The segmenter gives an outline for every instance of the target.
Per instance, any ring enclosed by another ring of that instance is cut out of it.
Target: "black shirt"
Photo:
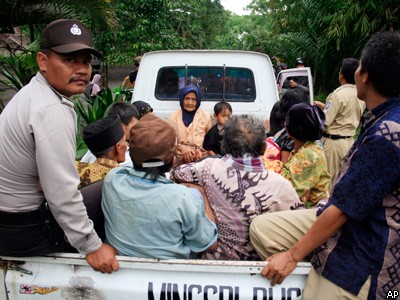
[[[221,148],[220,148],[222,137],[222,129],[220,132],[218,129],[218,124],[215,124],[207,133],[204,140],[203,147],[206,150],[211,150],[216,154],[220,154],[221,156]]]

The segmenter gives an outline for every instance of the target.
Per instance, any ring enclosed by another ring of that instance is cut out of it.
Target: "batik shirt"
[[[393,98],[373,109],[366,114],[362,129],[359,137],[345,158],[342,168],[332,192],[328,203],[319,213],[331,205],[335,206],[348,216],[348,220],[337,233],[324,244],[315,250],[312,261],[314,268],[327,279],[344,289],[354,294],[358,293],[365,282],[371,275],[371,286],[368,299],[385,299],[389,291],[400,290],[400,161],[400,98]]]
[[[303,206],[289,181],[277,174],[266,170],[261,157],[253,158],[248,155],[236,159],[229,154],[221,158],[207,158],[199,162],[182,165],[174,169],[170,174],[176,182],[186,182],[198,184],[204,187],[211,207],[214,213],[218,230],[218,247],[213,251],[209,251],[203,254],[203,259],[238,260],[256,260],[260,259],[250,241],[249,234],[249,226],[252,220],[257,216],[264,213],[285,210],[295,209]]]
[[[110,170],[120,165],[116,161],[105,158],[97,158],[94,163],[90,163],[76,162],[76,166],[79,174],[80,179],[80,183],[79,188],[83,187],[100,180],[104,178]]]
[[[292,183],[293,186],[301,200],[306,206],[308,208],[312,207],[321,200],[328,200],[330,185],[331,180],[327,170],[327,164],[325,155],[322,148],[318,145],[317,141],[308,141],[296,152],[292,151],[287,162],[283,166],[281,174]]]

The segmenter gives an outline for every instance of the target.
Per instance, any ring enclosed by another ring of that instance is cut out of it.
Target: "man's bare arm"
[[[322,109],[326,108],[325,107],[325,104],[319,101],[314,100],[313,103],[314,105],[320,107]]]

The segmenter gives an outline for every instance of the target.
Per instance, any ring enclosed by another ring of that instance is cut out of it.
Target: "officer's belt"
[[[352,136],[345,136],[337,135],[329,134],[325,132],[324,131],[322,135],[327,138],[334,140],[343,139],[352,138]]]
[[[40,208],[38,209],[26,212],[8,212],[0,211],[0,226],[32,226],[41,224],[45,222],[44,213],[44,211]]]

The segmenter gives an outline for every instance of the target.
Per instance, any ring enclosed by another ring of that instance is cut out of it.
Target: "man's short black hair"
[[[378,93],[386,97],[394,97],[399,96],[400,92],[400,32],[378,32],[371,37],[365,46],[362,52],[360,62],[361,60],[361,73],[368,72],[368,80],[371,82]]]
[[[357,69],[359,65],[359,60],[354,58],[347,58],[343,60],[342,65],[340,71],[347,83],[351,84],[355,84],[355,78],[354,76]]]
[[[128,125],[131,121],[133,117],[137,119],[139,119],[140,114],[139,113],[135,106],[129,103],[125,102],[116,102],[109,106],[107,114],[109,116],[114,116],[118,115],[121,119],[121,123]]]
[[[230,104],[228,102],[224,101],[221,101],[214,105],[214,111],[215,115],[219,115],[222,111],[227,110],[229,110],[232,114],[232,108]]]

